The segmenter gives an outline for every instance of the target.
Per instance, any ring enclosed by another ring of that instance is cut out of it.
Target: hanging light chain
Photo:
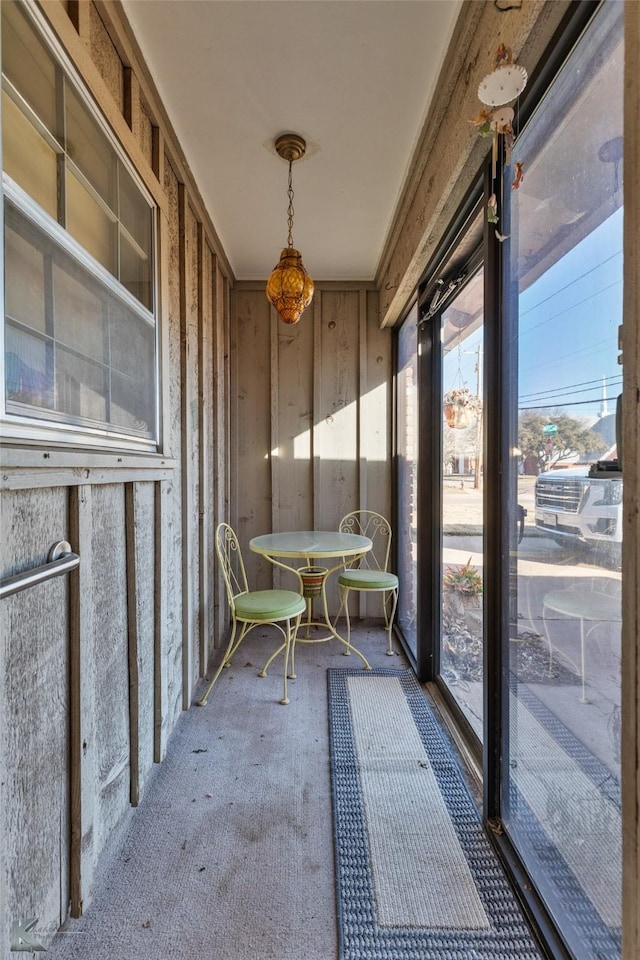
[[[293,247],[292,233],[293,229],[293,222],[294,210],[293,203],[294,193],[292,183],[292,166],[293,162],[292,158],[289,158],[288,192],[287,193],[289,201],[288,212],[288,246],[289,248]]]
[[[267,298],[284,322],[292,325],[298,322],[302,313],[312,300],[314,289],[313,281],[307,273],[302,262],[301,253],[293,247],[294,192],[292,178],[292,166],[295,161],[304,155],[306,147],[304,139],[296,134],[282,134],[275,142],[276,153],[289,164],[288,179],[288,233],[287,248],[282,250],[279,261],[267,280],[266,291]]]

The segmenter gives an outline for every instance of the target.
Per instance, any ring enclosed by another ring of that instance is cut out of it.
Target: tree
[[[598,450],[602,447],[602,438],[593,430],[584,428],[583,424],[575,418],[559,412],[550,410],[548,413],[528,411],[521,413],[519,417],[519,432],[518,445],[524,458],[533,454],[537,459],[540,470],[563,459],[575,459],[581,454]],[[547,437],[542,429],[551,422],[557,426],[557,432]],[[545,444],[547,439],[551,439],[553,446],[551,457],[546,453]]]

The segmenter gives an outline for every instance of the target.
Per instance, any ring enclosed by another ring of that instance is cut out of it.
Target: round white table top
[[[566,616],[591,621],[620,622],[622,618],[621,603],[620,596],[607,594],[602,591],[591,589],[580,590],[571,588],[548,592],[543,596],[543,607]]]
[[[373,541],[364,536],[333,531],[297,531],[262,535],[251,539],[249,546],[251,550],[262,555],[287,558],[323,558],[349,556],[370,551]]]

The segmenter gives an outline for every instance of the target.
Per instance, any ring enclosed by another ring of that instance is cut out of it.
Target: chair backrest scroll
[[[216,532],[216,550],[221,571],[223,576],[229,604],[233,610],[235,596],[248,592],[248,584],[241,549],[235,532],[231,526],[223,522],[218,525]]]
[[[392,532],[390,524],[384,516],[374,511],[361,510],[352,512],[344,516],[340,522],[339,528],[340,532],[357,534],[368,537],[372,540],[373,546],[371,551],[364,556],[358,566],[387,571],[390,555]]]

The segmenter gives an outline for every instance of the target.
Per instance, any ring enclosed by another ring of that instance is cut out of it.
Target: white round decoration
[[[499,67],[485,77],[479,85],[478,96],[482,103],[491,106],[496,106],[505,104],[519,96],[525,88],[528,77],[526,69],[518,64],[509,64]]]

